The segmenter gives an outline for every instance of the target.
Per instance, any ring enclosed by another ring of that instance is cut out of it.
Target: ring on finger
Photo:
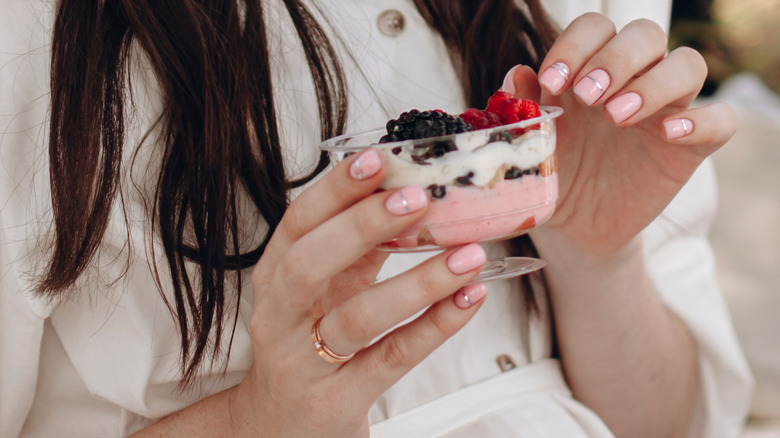
[[[356,353],[352,353],[348,355],[340,355],[334,352],[325,344],[319,331],[321,322],[324,316],[318,319],[313,325],[311,331],[311,336],[313,344],[318,355],[327,362],[334,364],[338,364],[346,362],[353,358]]]

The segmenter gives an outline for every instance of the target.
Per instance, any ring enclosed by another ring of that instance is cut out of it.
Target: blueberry
[[[441,199],[445,197],[446,195],[446,190],[445,186],[441,185],[432,184],[427,188],[430,192],[432,197],[437,199]]]
[[[511,180],[519,178],[523,175],[523,171],[517,167],[514,166],[512,167],[506,171],[505,175],[505,179],[507,180]]]
[[[469,172],[468,174],[456,178],[455,181],[458,185],[466,186],[471,185],[473,184],[471,180],[474,176],[474,172]]]

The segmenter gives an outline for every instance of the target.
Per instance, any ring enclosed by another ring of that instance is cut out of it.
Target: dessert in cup
[[[417,185],[426,188],[430,202],[426,216],[412,227],[380,245],[381,249],[397,252],[436,250],[474,242],[486,242],[502,240],[520,235],[548,220],[553,213],[558,195],[558,179],[555,156],[556,139],[555,120],[563,111],[556,107],[540,107],[534,102],[517,99],[507,93],[499,91],[491,97],[485,110],[470,109],[459,116],[452,116],[440,110],[421,111],[411,110],[388,122],[385,128],[344,135],[327,140],[320,145],[335,162],[369,147],[377,148],[387,164],[386,176],[380,187],[385,190]],[[521,275],[545,267],[543,260],[525,257],[508,257],[490,260],[475,282]]]

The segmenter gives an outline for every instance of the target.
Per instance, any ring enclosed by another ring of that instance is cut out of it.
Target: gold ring
[[[326,361],[333,364],[338,364],[346,362],[354,357],[355,353],[347,355],[339,355],[328,348],[325,344],[320,334],[320,324],[324,316],[318,319],[312,326],[311,335],[312,341],[318,355]]]

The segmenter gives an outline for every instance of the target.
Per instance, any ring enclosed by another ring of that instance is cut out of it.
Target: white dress
[[[46,152],[49,40],[54,8],[52,0],[0,0],[0,321],[0,437],[120,437],[136,431],[160,417],[240,381],[252,358],[246,326],[252,294],[246,293],[226,375],[208,376],[202,385],[183,393],[177,392],[179,346],[175,326],[158,293],[146,261],[147,225],[139,196],[127,189],[128,223],[115,213],[97,261],[101,273],[87,272],[77,297],[51,304],[31,295],[32,280],[50,233],[49,193]],[[594,413],[572,398],[556,362],[551,359],[551,335],[548,317],[527,318],[514,282],[494,282],[484,307],[465,328],[379,398],[370,413],[373,437],[607,437],[612,435]],[[661,295],[688,326],[698,342],[701,380],[696,421],[691,437],[737,437],[749,403],[751,379],[715,281],[713,256],[705,237],[716,201],[711,167],[705,163],[667,209],[644,233],[648,269]],[[464,108],[463,99],[440,37],[432,33],[409,0],[323,0],[328,15],[361,68],[361,75],[347,65],[351,95],[349,130],[376,126],[410,107],[435,107],[455,112]],[[284,15],[269,7],[275,33],[272,40],[276,86],[285,97],[280,106],[286,158],[298,173],[309,171],[318,154],[316,124],[312,106],[315,94]],[[619,1],[549,0],[549,7],[563,24],[586,9],[610,13],[620,25],[639,14],[667,24],[668,2],[640,1],[621,7]],[[137,109],[130,119],[127,141],[134,148],[160,108],[147,66],[137,59],[132,71]],[[405,28],[396,36],[385,35],[377,25],[377,16],[392,8],[405,16]],[[425,256],[392,256],[382,275],[391,275],[412,266]],[[503,373],[497,363],[498,356],[508,357],[518,367]],[[128,274],[112,284],[128,262]]]

